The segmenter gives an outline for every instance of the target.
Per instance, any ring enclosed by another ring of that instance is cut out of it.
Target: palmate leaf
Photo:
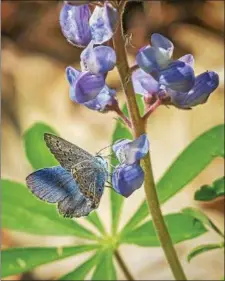
[[[166,223],[172,240],[174,244],[196,237],[203,234],[207,231],[202,222],[197,220],[190,215],[186,214],[179,213],[169,214],[163,217]],[[132,230],[133,231],[128,233],[123,231],[121,234],[121,243],[130,244],[135,244],[141,246],[152,247],[156,247],[160,246],[160,242],[155,231],[152,221],[149,221]]]
[[[90,213],[86,218],[89,222],[90,223],[95,226],[102,235],[105,235],[106,233],[106,231],[102,222],[97,212],[98,211],[93,211],[95,212]]]
[[[92,280],[117,280],[116,271],[113,261],[113,249],[109,248],[102,250],[99,256],[95,270],[92,277]]]
[[[188,255],[187,259],[189,262],[195,257],[198,255],[203,253],[206,252],[216,249],[220,249],[224,248],[224,243],[219,243],[221,244],[210,244],[202,245],[198,246],[191,251]]]
[[[224,125],[218,125],[205,132],[198,137],[190,144],[186,147],[171,165],[161,178],[157,184],[157,191],[159,199],[161,204],[165,203],[168,200],[179,191],[199,174],[214,158],[219,157],[224,157]],[[147,205],[145,201],[141,205],[138,210],[139,215],[138,216],[139,221],[137,220],[135,221],[139,223],[145,219],[149,214]],[[136,225],[132,222],[133,216],[125,227],[125,231],[132,231],[132,228]],[[128,225],[131,224],[131,227]]]
[[[33,126],[26,131],[25,132],[23,136],[24,145],[27,158],[34,170],[43,168],[48,167],[59,165],[59,163],[58,162],[50,152],[45,143],[44,138],[44,133],[51,133],[57,135],[56,130],[49,126],[49,125],[42,123],[35,123]]]
[[[84,280],[85,278],[92,269],[97,263],[100,255],[99,253],[96,253],[92,256],[86,261],[79,266],[77,268],[66,275],[61,277],[59,280]]]
[[[91,251],[99,247],[96,243],[95,245],[82,245],[71,247],[50,247],[46,248],[42,247],[22,248],[13,248],[5,250],[2,250],[1,256],[2,260],[2,277],[5,277],[29,271],[34,268],[41,265],[66,258],[67,257],[74,256],[84,252]]]
[[[66,219],[59,215],[56,209],[56,206],[52,204],[48,204],[36,198],[28,189],[25,185],[15,182],[7,180],[1,180],[2,194],[2,226],[5,228],[18,231],[25,232],[42,235],[67,236],[76,236],[88,239],[95,240],[97,239],[97,235],[79,224],[75,221],[70,219]]]
[[[218,228],[205,214],[199,210],[195,208],[188,207],[183,209],[182,208],[182,213],[185,214],[189,215],[196,219],[197,220],[202,222],[207,228],[211,228],[212,229],[218,234],[222,237],[224,237],[223,233],[218,229]]]
[[[195,192],[194,199],[200,201],[209,201],[225,195],[225,187],[224,183],[225,181],[225,177],[222,177],[213,182],[214,183],[210,186],[211,185],[203,185],[200,189]]]
[[[122,211],[123,201],[124,203],[124,199],[125,198],[120,195],[113,191],[111,193],[110,191],[111,207],[112,228],[112,232],[115,234],[117,231],[118,226],[120,218],[120,215]],[[132,135],[128,128],[126,127],[119,120],[116,122],[116,126],[112,137],[112,144],[118,140],[123,138],[128,139],[133,139]],[[136,95],[136,98],[138,105],[141,116],[144,112],[144,108],[143,99],[141,95]],[[115,166],[119,164],[118,160],[112,156],[111,161],[111,166]],[[122,110],[127,117],[128,113],[126,105],[124,105]],[[112,171],[114,169],[111,169],[111,173]],[[110,152],[113,153],[113,151]]]

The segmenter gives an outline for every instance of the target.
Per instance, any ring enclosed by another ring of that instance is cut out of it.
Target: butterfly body
[[[52,167],[39,170],[29,175],[26,180],[28,186],[33,193],[39,198],[50,203],[58,203],[59,212],[66,217],[79,217],[88,215],[93,210],[97,208],[104,190],[104,186],[108,176],[107,168],[107,163],[101,156],[93,156],[84,150],[73,144],[59,137],[49,134],[45,134],[44,137],[46,144],[52,153],[59,162],[61,166]]]

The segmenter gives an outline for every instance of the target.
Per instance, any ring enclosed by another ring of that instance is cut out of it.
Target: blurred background
[[[62,5],[61,1],[1,1],[2,61],[2,171],[2,177],[24,182],[25,177],[32,171],[26,159],[22,144],[22,133],[36,121],[44,121],[57,129],[61,136],[93,153],[109,145],[115,122],[113,113],[101,114],[71,102],[68,95],[68,84],[65,78],[65,67],[69,65],[79,68],[79,56],[81,51],[68,43],[61,33],[59,22],[59,12]],[[175,43],[175,58],[191,52],[195,58],[195,71],[197,75],[206,70],[218,71],[220,78],[220,85],[205,104],[188,111],[184,111],[173,108],[160,107],[152,116],[148,125],[154,173],[156,180],[160,177],[179,152],[197,136],[213,126],[224,122],[224,1],[172,1],[144,1],[144,5],[138,1],[131,1],[128,5],[123,19],[124,29],[127,34],[132,34],[132,46],[128,47],[130,65],[134,64],[134,58],[138,48],[148,44],[151,32],[163,33]],[[174,212],[189,205],[198,206],[211,218],[220,229],[224,229],[224,199],[207,204],[196,204],[193,199],[194,191],[204,184],[209,184],[224,173],[223,159],[215,159],[191,184],[162,207],[165,213]],[[176,246],[177,250],[186,272],[191,280],[219,280],[224,271],[223,251],[217,250],[197,256],[189,265],[185,259],[190,250],[200,244],[217,242],[218,238],[212,231],[204,235]],[[167,280],[173,279],[160,248],[144,248],[133,246],[122,246],[120,251],[135,277],[140,280]],[[76,238],[71,239],[34,236],[16,232],[9,232],[3,229],[3,247],[46,245],[64,245],[79,242]],[[10,280],[52,280],[69,271],[83,260],[83,255],[49,265],[39,267],[29,274],[11,277]],[[138,191],[126,201],[122,218],[123,224],[144,198],[144,189]],[[110,214],[107,190],[98,209],[106,225],[110,224]],[[113,70],[107,77],[108,84],[117,90],[119,99],[123,101],[117,71]],[[124,280],[123,274],[119,270],[118,279]]]

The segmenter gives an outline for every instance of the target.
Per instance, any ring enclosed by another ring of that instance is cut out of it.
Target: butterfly
[[[76,217],[87,216],[90,212],[98,207],[108,175],[108,164],[100,155],[94,156],[77,146],[59,137],[49,133],[44,133],[44,139],[48,148],[61,165],[48,168],[44,168],[31,173],[26,179],[27,185],[31,192],[40,199],[49,203],[58,203],[58,207],[59,213],[65,217]]]

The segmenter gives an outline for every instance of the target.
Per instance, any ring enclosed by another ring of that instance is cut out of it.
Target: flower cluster
[[[85,48],[80,55],[80,61],[81,71],[70,66],[66,68],[66,74],[70,87],[70,97],[73,102],[81,104],[91,109],[101,112],[106,112],[113,109],[123,120],[127,125],[131,127],[131,122],[123,114],[119,107],[116,96],[116,91],[109,88],[105,81],[108,73],[115,67],[117,58],[114,49],[104,44],[112,38],[117,28],[118,16],[118,10],[108,1],[101,2],[100,6],[96,6],[91,11],[90,6],[92,1],[65,1],[60,14],[60,23],[62,31],[64,35],[70,43],[76,46]],[[136,56],[137,70],[133,71],[132,76],[132,81],[135,93],[143,95],[147,110],[143,118],[143,122],[157,106],[161,104],[170,104],[182,109],[186,109],[206,102],[210,94],[218,87],[219,81],[218,74],[212,71],[207,71],[199,75],[195,76],[194,69],[194,59],[192,55],[188,54],[176,60],[172,59],[173,55],[174,45],[169,39],[159,34],[153,34],[151,37],[151,44],[140,49]],[[144,178],[144,173],[140,165],[140,160],[148,153],[149,145],[146,135],[142,135],[133,141],[127,139],[118,141],[113,145],[113,149],[120,163],[113,171],[112,180],[113,187],[115,191],[126,197],[130,196],[132,193],[142,185]]]
[[[206,102],[210,94],[218,87],[219,81],[218,74],[212,71],[205,72],[195,77],[193,68],[194,66],[194,57],[190,54],[185,55],[177,60],[172,60],[172,58],[174,47],[172,42],[165,37],[159,34],[153,34],[151,37],[151,47],[150,45],[140,49],[136,57],[137,64],[141,68],[134,72],[132,77],[134,86],[136,92],[145,96],[146,102],[154,95],[161,99],[169,97],[172,104],[179,108],[190,108],[196,105],[201,104]]]
[[[69,42],[77,46],[87,46],[80,55],[82,72],[71,67],[67,67],[66,72],[67,78],[70,85],[70,97],[72,101],[77,103],[82,104],[91,109],[104,112],[118,102],[115,97],[116,92],[108,87],[105,81],[108,71],[112,70],[116,63],[116,56],[115,52],[111,47],[100,45],[111,39],[116,27],[117,15],[117,11],[110,3],[105,2],[104,7],[96,7],[92,15],[87,3],[81,1],[77,1],[72,4],[65,3],[60,14],[60,22],[63,33]]]

